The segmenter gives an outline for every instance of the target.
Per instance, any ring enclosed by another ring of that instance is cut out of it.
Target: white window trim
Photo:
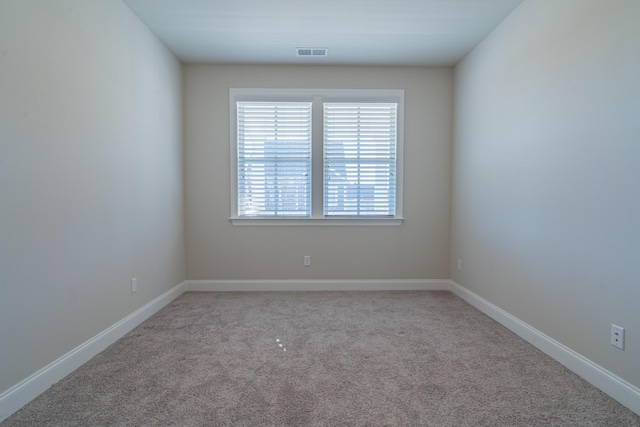
[[[230,205],[231,209],[230,220],[234,226],[400,226],[403,222],[403,204],[404,100],[404,90],[398,89],[273,89],[251,88],[229,88],[230,130]],[[313,102],[312,115],[312,138],[313,142],[312,153],[312,212],[310,218],[281,218],[277,217],[251,218],[239,217],[237,213],[237,105],[237,101],[302,101]],[[398,122],[397,136],[396,197],[396,211],[394,217],[323,217],[323,164],[322,147],[323,133],[322,102],[397,102]]]

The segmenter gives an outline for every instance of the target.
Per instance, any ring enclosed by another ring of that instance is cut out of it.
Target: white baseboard
[[[0,422],[8,417],[60,380],[82,365],[139,325],[184,292],[186,282],[182,282],[100,333],[90,339],[14,386],[0,394]]]
[[[218,292],[235,291],[368,291],[411,290],[450,290],[450,283],[448,279],[409,279],[387,280],[370,280],[187,280],[186,285],[186,291],[214,291]]]
[[[454,281],[450,281],[450,289],[453,293],[515,333],[522,338],[610,396],[634,412],[640,415],[640,389],[543,333],[524,322]]]

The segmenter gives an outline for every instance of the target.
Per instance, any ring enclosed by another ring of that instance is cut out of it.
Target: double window
[[[237,225],[399,225],[402,220],[402,131],[403,90],[364,90],[230,89],[231,120],[232,194],[232,222]]]

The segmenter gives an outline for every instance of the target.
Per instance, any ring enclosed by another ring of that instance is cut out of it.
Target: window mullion
[[[311,185],[312,189],[311,194],[312,201],[311,210],[311,216],[315,218],[319,218],[323,217],[323,135],[323,104],[321,95],[313,97],[312,110],[312,176]]]

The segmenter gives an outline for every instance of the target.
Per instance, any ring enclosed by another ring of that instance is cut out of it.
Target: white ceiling
[[[278,64],[310,64],[423,65],[453,65],[461,59],[523,1],[521,0],[245,0],[122,0],[183,62]],[[328,57],[303,58],[295,55],[295,47],[317,47],[328,48]]]

